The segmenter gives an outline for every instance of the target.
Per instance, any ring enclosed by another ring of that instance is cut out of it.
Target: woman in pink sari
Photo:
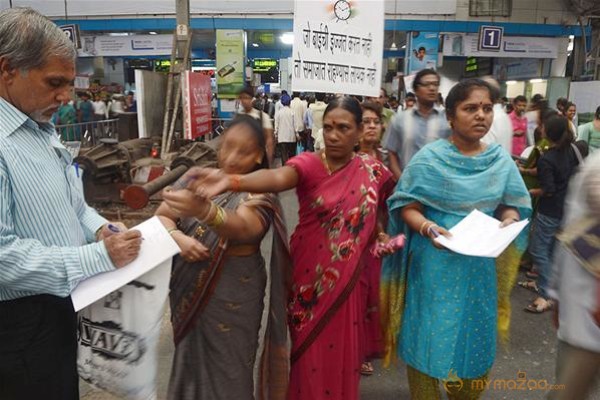
[[[258,193],[283,191],[296,188],[300,205],[298,225],[291,239],[290,247],[294,265],[292,295],[287,306],[292,338],[291,373],[288,400],[336,399],[351,400],[359,398],[359,373],[362,360],[362,300],[359,282],[371,237],[383,231],[384,213],[378,212],[385,198],[382,194],[391,191],[392,175],[382,163],[366,155],[354,153],[363,129],[361,107],[356,100],[345,97],[330,103],[324,114],[323,129],[326,151],[318,153],[304,153],[290,160],[282,168],[257,171],[247,175],[227,175],[217,170],[195,169],[196,181],[189,186],[199,197],[208,198],[228,190]]]

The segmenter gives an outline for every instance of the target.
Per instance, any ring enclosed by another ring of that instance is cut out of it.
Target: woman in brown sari
[[[287,295],[285,283],[291,266],[286,244],[287,236],[278,199],[275,195],[225,192],[210,202],[200,202],[190,190],[167,188],[163,194],[164,201],[157,213],[183,251],[174,259],[170,298],[174,339],[176,347],[168,395],[171,400],[240,399],[284,399],[287,390],[289,354],[288,350],[285,302]],[[248,116],[239,116],[231,124],[224,135],[219,152],[219,164],[224,172],[241,174],[267,167],[264,136],[260,124]],[[273,228],[273,246],[271,263],[267,266],[260,252],[260,243],[271,225]],[[184,187],[190,175],[184,175],[180,187]]]

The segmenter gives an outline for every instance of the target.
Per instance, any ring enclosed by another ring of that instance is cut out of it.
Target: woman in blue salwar
[[[387,326],[386,349],[388,353],[397,353],[407,364],[411,399],[441,399],[441,381],[451,399],[478,399],[483,391],[472,383],[472,379],[484,379],[492,367],[496,351],[497,328],[502,336],[507,336],[510,308],[509,293],[516,277],[520,253],[525,243],[517,241],[497,259],[465,256],[441,248],[433,239],[440,234],[449,235],[448,230],[475,209],[497,218],[506,226],[529,216],[531,211],[530,197],[517,168],[509,154],[496,144],[485,145],[480,140],[488,131],[493,119],[493,106],[498,94],[482,80],[470,79],[457,84],[447,96],[446,111],[453,132],[449,140],[439,140],[428,145],[416,154],[404,171],[394,193],[388,201],[392,236],[403,232],[408,236],[405,250],[385,259],[382,278],[382,300],[384,322]]]

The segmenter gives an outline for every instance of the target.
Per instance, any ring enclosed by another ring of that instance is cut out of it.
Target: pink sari
[[[369,249],[370,240],[376,227],[377,210],[382,194],[391,183],[391,173],[380,162],[365,155],[357,155],[345,167],[329,175],[317,154],[303,153],[286,164],[295,168],[300,177],[297,190],[300,205],[298,226],[291,239],[290,247],[294,265],[292,296],[288,308],[292,341],[292,366],[288,399],[326,399],[352,400],[358,398],[363,328],[363,302],[359,282],[364,264],[361,260]]]

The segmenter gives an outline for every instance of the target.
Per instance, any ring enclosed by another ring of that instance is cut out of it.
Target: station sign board
[[[81,48],[80,39],[79,29],[78,25],[74,24],[71,24],[67,25],[58,26],[65,34],[74,44],[77,49]]]
[[[501,51],[502,42],[504,31],[504,27],[492,26],[481,26],[479,32],[479,45],[478,47],[480,51]]]

